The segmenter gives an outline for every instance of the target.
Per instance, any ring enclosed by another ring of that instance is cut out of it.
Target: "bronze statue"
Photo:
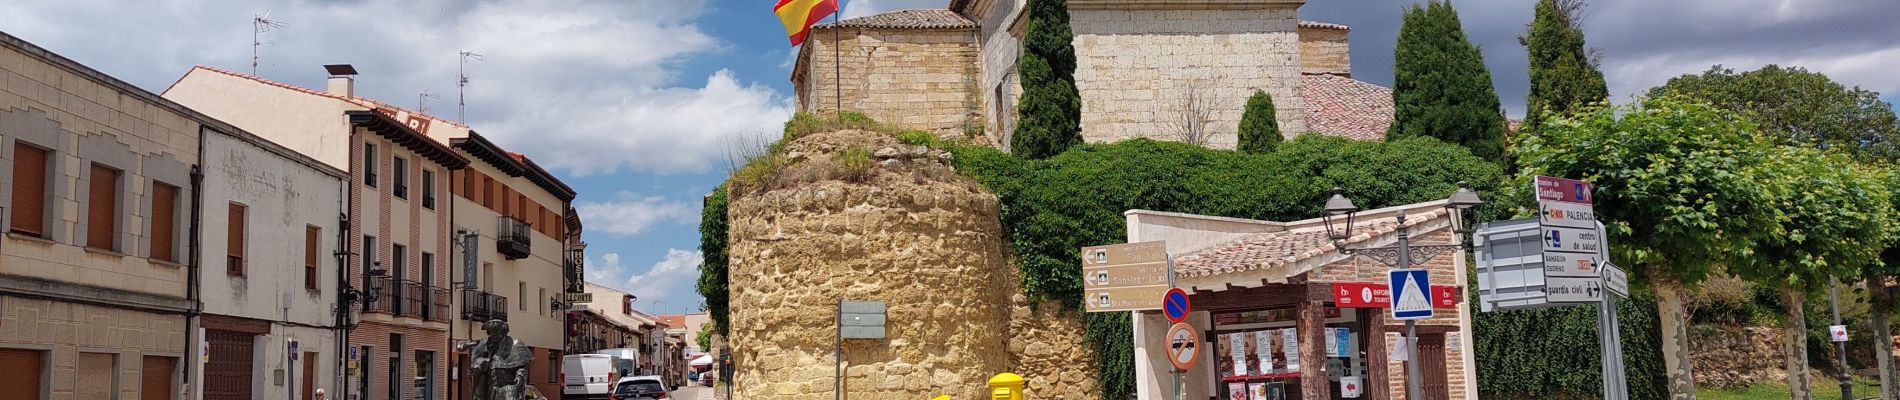
[[[472,354],[471,368],[474,381],[473,400],[524,400],[528,398],[526,388],[528,380],[526,367],[532,359],[531,348],[518,339],[508,336],[509,330],[507,323],[499,320],[491,320],[482,324],[482,328],[489,335],[477,345]]]

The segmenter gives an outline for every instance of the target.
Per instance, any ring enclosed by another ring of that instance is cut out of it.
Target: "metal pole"
[[[1181,371],[1177,369],[1173,373],[1174,383],[1172,387],[1173,389],[1174,395],[1171,399],[1178,400],[1183,400],[1183,394]]]
[[[842,31],[844,28],[841,23],[841,12],[833,12],[834,24],[834,69],[835,75],[834,79],[835,99],[840,119],[842,117],[843,108],[842,99],[842,78],[841,65]]]
[[[1620,400],[1614,378],[1617,372],[1612,360],[1617,355],[1613,353],[1614,341],[1613,332],[1609,330],[1612,319],[1611,314],[1614,308],[1613,301],[1607,296],[1597,304],[1598,314],[1600,354],[1603,359],[1601,365],[1602,382],[1601,380],[1603,397],[1607,400]]]
[[[834,391],[835,399],[842,400],[842,364],[841,355],[842,333],[842,298],[836,304],[835,310],[836,312],[835,324],[834,365],[835,369],[834,376]]]
[[[1851,382],[1846,355],[1846,341],[1836,341],[1835,345],[1839,364],[1838,368],[1842,400],[1853,400]],[[1832,316],[1832,325],[1842,325],[1839,306],[1838,291],[1839,282],[1836,278],[1830,276],[1829,289],[1830,305]]]
[[[1422,396],[1422,372],[1420,366],[1420,356],[1417,350],[1416,320],[1406,320],[1406,344],[1407,360],[1406,364],[1407,374],[1407,398],[1413,400],[1420,400]],[[1409,244],[1409,230],[1403,227],[1406,216],[1404,210],[1400,210],[1396,217],[1401,226],[1397,233],[1397,264],[1400,269],[1412,268]],[[1393,303],[1397,303],[1397,299],[1393,299]]]

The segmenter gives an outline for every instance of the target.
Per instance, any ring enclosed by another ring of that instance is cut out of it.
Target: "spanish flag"
[[[774,13],[777,14],[786,30],[793,46],[801,45],[809,32],[811,25],[820,20],[834,13],[838,10],[837,0],[779,0],[774,8]]]

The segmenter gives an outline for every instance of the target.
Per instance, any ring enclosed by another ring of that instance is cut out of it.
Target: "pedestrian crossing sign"
[[[1396,320],[1409,320],[1429,318],[1433,316],[1433,304],[1431,287],[1427,270],[1423,269],[1397,269],[1389,271],[1389,286],[1392,298],[1391,317]]]

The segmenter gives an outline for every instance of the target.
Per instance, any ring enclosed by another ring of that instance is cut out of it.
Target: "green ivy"
[[[729,328],[729,313],[727,237],[728,222],[727,217],[727,186],[722,184],[706,197],[700,228],[700,247],[702,254],[702,262],[696,288],[705,299],[707,310],[713,326],[722,335],[727,333]]]

